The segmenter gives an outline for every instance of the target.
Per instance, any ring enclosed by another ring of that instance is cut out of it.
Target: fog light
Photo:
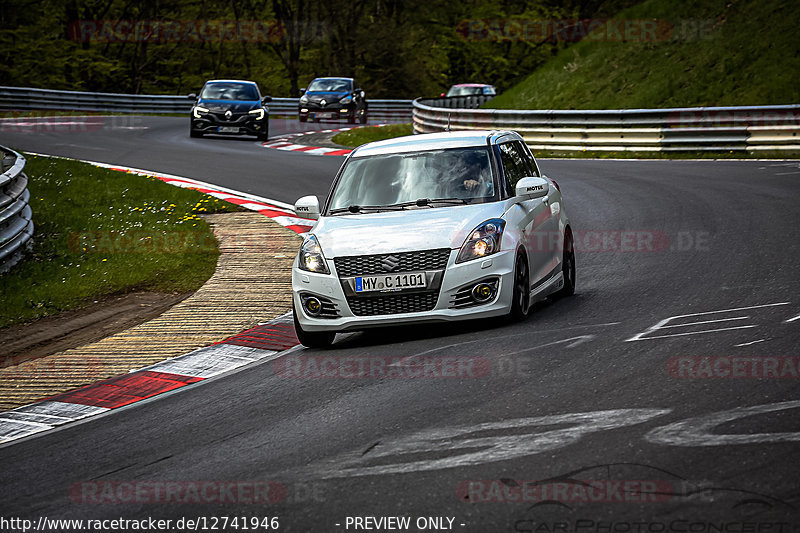
[[[317,316],[321,313],[322,309],[322,305],[320,301],[315,297],[308,297],[304,299],[303,305],[305,309],[309,315],[313,316]]]
[[[479,283],[473,287],[472,292],[472,296],[475,301],[481,303],[485,302],[492,298],[494,294],[494,290],[491,284],[485,283]]]

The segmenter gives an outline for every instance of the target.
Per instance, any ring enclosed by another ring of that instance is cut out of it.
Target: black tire
[[[352,113],[347,115],[347,123],[350,124],[356,124],[357,120],[356,113],[355,111]]]
[[[295,330],[297,336],[300,343],[309,348],[329,348],[333,342],[335,335],[333,332],[307,332],[303,330],[297,318],[297,312],[293,305],[293,314]]]
[[[260,141],[264,141],[268,140],[269,136],[268,126],[264,128],[264,130],[257,135],[257,140]]]
[[[575,293],[576,279],[576,272],[574,246],[572,234],[569,230],[565,235],[562,262],[562,271],[564,279],[564,287],[554,294],[555,298],[560,298],[570,296]]]
[[[363,125],[364,124],[366,124],[368,119],[366,111],[364,109],[359,118],[359,123]]]
[[[306,123],[307,121],[307,116],[304,116],[300,115],[299,117],[299,121],[302,123]]]
[[[530,293],[529,270],[527,258],[524,253],[518,253],[515,262],[514,276],[513,297],[510,314],[512,318],[517,321],[523,320],[527,317],[530,307]]]
[[[203,133],[190,128],[190,137],[193,138],[199,138],[203,137]]]

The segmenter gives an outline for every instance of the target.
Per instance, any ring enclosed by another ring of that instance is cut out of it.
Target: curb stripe
[[[277,354],[298,344],[290,312],[267,323],[250,329],[207,347],[200,348],[184,355],[163,361],[128,374],[105,380],[0,414],[0,443],[5,443],[46,431],[70,422],[93,416],[205,380],[223,373]]]
[[[114,409],[202,380],[204,378],[199,378],[167,373],[148,371],[137,371],[117,378],[113,378],[53,397],[51,400]]]

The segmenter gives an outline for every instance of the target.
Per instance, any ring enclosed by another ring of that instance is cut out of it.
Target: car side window
[[[528,147],[524,143],[517,141],[516,143],[521,151],[528,164],[529,172],[526,176],[540,177],[541,175],[537,165],[533,156]]]
[[[526,176],[529,169],[526,163],[526,159],[520,151],[515,142],[507,142],[499,145],[500,154],[504,172],[506,184],[506,190],[509,196],[514,196],[517,182],[522,178]]]

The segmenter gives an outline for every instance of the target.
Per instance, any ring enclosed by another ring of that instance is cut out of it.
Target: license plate
[[[237,127],[218,127],[218,132],[221,133],[239,133],[239,128]]]
[[[332,113],[318,113],[317,112],[316,117],[321,118],[334,118],[336,114]]]
[[[418,272],[414,273],[409,273],[385,275],[356,277],[355,281],[357,293],[379,291],[393,291],[407,289],[426,288],[426,276],[424,272]]]

